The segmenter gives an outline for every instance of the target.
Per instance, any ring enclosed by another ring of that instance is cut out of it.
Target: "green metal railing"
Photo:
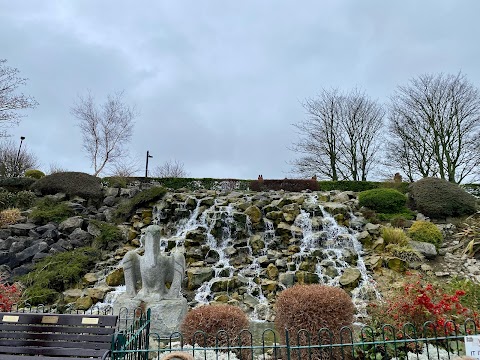
[[[260,339],[255,339],[251,331],[245,329],[234,339],[229,339],[226,332],[221,331],[214,335],[209,335],[197,330],[192,339],[184,339],[181,333],[175,333],[168,337],[162,337],[157,334],[150,334],[149,346],[142,348],[118,349],[113,351],[113,359],[161,359],[170,353],[179,351],[188,353],[197,360],[230,359],[255,360],[260,359],[265,360],[282,359],[287,360],[366,359],[370,360],[393,359],[435,359],[439,360],[456,358],[465,354],[464,336],[478,334],[475,321],[468,320],[460,326],[449,320],[442,329],[435,328],[434,323],[426,322],[421,329],[416,329],[413,324],[405,324],[402,329],[395,329],[389,324],[377,330],[367,326],[353,328],[345,327],[334,333],[325,327],[314,334],[301,330],[295,333],[285,330],[282,334],[272,329],[264,330]]]

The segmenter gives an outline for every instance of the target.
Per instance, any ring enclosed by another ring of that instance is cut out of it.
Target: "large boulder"
[[[82,227],[84,223],[84,219],[80,216],[76,216],[68,218],[59,224],[59,230],[62,232],[68,233],[68,234],[72,233],[75,229],[80,228]]]

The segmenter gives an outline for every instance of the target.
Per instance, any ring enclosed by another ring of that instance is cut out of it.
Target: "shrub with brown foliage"
[[[276,304],[276,312],[275,327],[283,344],[287,343],[285,329],[289,330],[290,338],[290,345],[324,345],[340,343],[340,332],[343,327],[352,327],[355,308],[350,297],[343,289],[325,285],[314,284],[310,285],[296,285],[281,292],[278,296]],[[345,347],[343,355],[341,349],[327,347],[320,349],[295,350],[293,356],[302,359],[313,359],[350,358],[349,349]],[[348,337],[348,332],[342,331],[343,338]],[[330,331],[321,330],[326,328]]]
[[[190,310],[187,314],[181,326],[181,331],[184,337],[185,342],[192,345],[197,344],[204,347],[225,346],[238,346],[239,342],[239,335],[242,346],[251,346],[250,340],[245,332],[241,337],[241,330],[248,329],[249,322],[245,314],[239,307],[223,304],[221,305],[206,305]],[[238,351],[234,351],[243,358],[247,358],[250,352],[246,350],[241,353]]]
[[[11,208],[13,209],[7,209],[0,211],[0,228],[5,227],[9,225],[14,224],[21,218],[20,210],[15,208]]]
[[[301,179],[294,179],[272,180],[260,180],[250,181],[250,189],[254,191],[282,190],[294,192],[297,192],[308,189],[314,191],[319,191],[319,186],[318,181],[314,179],[307,179],[309,180]]]

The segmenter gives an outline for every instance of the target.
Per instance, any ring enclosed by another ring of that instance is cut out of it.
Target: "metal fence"
[[[260,335],[255,335],[249,330],[243,330],[234,338],[230,338],[224,330],[212,335],[197,330],[192,339],[186,339],[178,332],[166,337],[150,332],[150,309],[146,312],[139,308],[132,311],[121,309],[119,316],[115,341],[112,351],[112,360],[143,360],[168,358],[204,360],[239,360],[291,360],[364,359],[368,360],[395,359],[415,359],[419,360],[434,359],[440,360],[453,359],[465,355],[465,337],[479,334],[479,330],[473,320],[468,320],[461,324],[457,324],[453,321],[447,321],[441,329],[431,322],[426,322],[419,329],[408,323],[399,329],[387,324],[377,329],[367,326],[345,327],[336,332],[324,328],[315,333],[310,333],[305,330],[293,332],[286,330],[281,331],[268,328],[262,331]],[[27,306],[19,307],[15,306],[7,310],[18,312],[58,312],[58,310],[43,306],[31,307]],[[92,314],[113,314],[113,308],[93,308],[86,311],[68,310],[67,313]]]

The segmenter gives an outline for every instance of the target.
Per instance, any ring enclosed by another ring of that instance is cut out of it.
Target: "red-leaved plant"
[[[414,325],[419,336],[431,336],[443,334],[451,335],[460,329],[466,319],[470,318],[474,320],[477,327],[480,325],[480,318],[477,312],[462,305],[460,301],[461,297],[467,294],[462,290],[457,290],[454,294],[449,294],[430,283],[425,283],[418,275],[414,281],[405,283],[404,287],[397,293],[387,298],[384,302],[376,303],[370,305],[370,312],[372,325],[379,326],[385,324],[389,324],[393,326],[396,331],[397,338],[402,338],[403,334],[404,324],[409,323]]]
[[[4,283],[4,277],[0,273],[0,311],[11,311],[12,305],[16,304],[20,301],[22,293],[21,289],[18,285],[14,284],[11,285]]]

